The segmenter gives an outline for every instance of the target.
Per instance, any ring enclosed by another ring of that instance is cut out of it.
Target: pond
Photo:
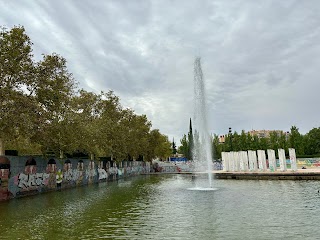
[[[194,191],[190,190],[195,184],[194,179],[189,175],[153,175],[136,177],[115,182],[108,182],[66,190],[17,199],[0,203],[0,239],[96,239],[100,238],[111,239],[257,239],[319,239],[320,231],[317,224],[320,214],[320,181],[290,181],[214,180],[215,191]]]

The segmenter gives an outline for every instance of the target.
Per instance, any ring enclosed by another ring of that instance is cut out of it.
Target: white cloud
[[[208,99],[208,107],[211,131],[220,134],[226,133],[229,126],[238,131],[255,128],[288,130],[292,125],[297,125],[304,133],[319,125],[319,115],[314,107],[318,97],[319,82],[317,70],[320,48],[318,44],[320,39],[319,15],[320,5],[317,1],[249,1],[245,0],[189,1],[178,0],[156,1],[69,1],[20,1],[0,1],[0,12],[5,26],[23,25],[34,43],[35,56],[40,59],[42,53],[57,52],[67,59],[69,69],[80,83],[80,87],[97,92],[113,89],[121,98],[123,105],[133,108],[138,114],[146,114],[156,128],[171,138],[179,139],[188,129],[189,119],[193,114],[193,62],[195,56],[201,56]]]

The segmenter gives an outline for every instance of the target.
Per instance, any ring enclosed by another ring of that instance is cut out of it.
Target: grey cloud
[[[296,125],[305,132],[317,126],[319,117],[314,108],[319,87],[317,69],[320,50],[318,43],[320,39],[320,4],[316,1],[248,1],[244,0],[190,1],[175,0],[159,1],[117,1],[12,1],[0,2],[0,13],[8,27],[19,24],[24,25],[34,44],[35,54],[38,59],[41,53],[57,52],[67,59],[68,67],[83,88],[94,91],[113,89],[121,98],[124,106],[134,108],[139,115],[145,113],[152,122],[153,126],[176,140],[188,131],[188,120],[192,117],[193,81],[193,62],[195,56],[201,56],[207,94],[210,128],[218,134],[223,134],[231,127],[238,131],[256,128],[287,130],[292,125]]]

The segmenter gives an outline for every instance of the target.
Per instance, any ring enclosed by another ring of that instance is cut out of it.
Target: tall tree
[[[213,151],[213,158],[216,159],[220,159],[221,157],[221,152],[225,151],[224,149],[224,145],[223,143],[219,143],[219,139],[218,135],[214,134],[212,141]]]
[[[297,126],[292,126],[290,130],[290,132],[288,142],[288,147],[296,149],[297,155],[303,155],[304,153],[304,148],[303,137],[299,132],[299,128],[295,127]]]
[[[176,144],[174,140],[174,139],[173,137],[172,146],[172,154],[176,154],[177,153]]]
[[[279,141],[279,135],[276,131],[272,131],[271,133],[270,131],[269,138],[269,148],[276,150],[280,148]]]
[[[33,91],[41,108],[39,114],[42,120],[39,124],[37,133],[35,136],[35,141],[38,141],[43,147],[44,151],[51,150],[57,153],[62,153],[75,148],[70,125],[71,100],[75,93],[75,81],[69,72],[66,65],[66,60],[58,54],[53,54],[51,55],[45,55],[42,60],[37,65],[37,72],[36,85]]]
[[[180,140],[181,145],[179,146],[178,151],[179,153],[184,155],[187,159],[190,159],[189,152],[189,144],[186,134],[184,134],[182,138]]]
[[[155,130],[150,131],[148,141],[148,147],[147,151],[145,155],[146,156],[145,161],[150,161],[155,158],[166,159],[171,156],[171,144],[168,139],[168,137],[160,133],[158,129],[153,129]]]
[[[319,155],[320,153],[320,127],[318,128],[314,128],[309,131],[306,135],[305,137],[306,151],[305,153],[309,155]]]
[[[19,136],[23,136],[28,137],[32,130],[33,122],[35,118],[34,114],[37,108],[34,99],[28,90],[32,87],[32,81],[34,77],[34,69],[32,49],[32,44],[23,27],[18,26],[11,29],[2,28],[0,34],[0,113],[0,130],[1,134],[0,139],[0,155],[4,154],[4,145],[6,141],[14,140]]]
[[[188,159],[192,159],[193,157],[194,143],[194,139],[192,125],[192,121],[190,117],[189,127],[188,138],[188,152],[187,157]]]
[[[240,135],[239,138],[239,142],[240,142],[239,144],[240,150],[247,150],[249,149],[248,146],[247,136],[244,130],[242,130]]]

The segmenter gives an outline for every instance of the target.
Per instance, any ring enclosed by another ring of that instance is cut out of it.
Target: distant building
[[[258,138],[268,138],[270,137],[270,133],[275,132],[276,132],[279,137],[282,134],[286,134],[288,133],[281,130],[252,130],[248,132],[251,136],[258,136]]]
[[[287,138],[289,134],[290,133],[280,130],[252,130],[247,132],[251,135],[249,136],[258,136],[258,138],[269,138],[271,133],[274,132],[276,132],[279,137],[281,134],[285,134]],[[225,141],[226,135],[220,135],[218,139],[219,141],[219,143],[225,143]]]
[[[220,135],[218,140],[220,144],[221,143],[225,143],[225,135]]]

